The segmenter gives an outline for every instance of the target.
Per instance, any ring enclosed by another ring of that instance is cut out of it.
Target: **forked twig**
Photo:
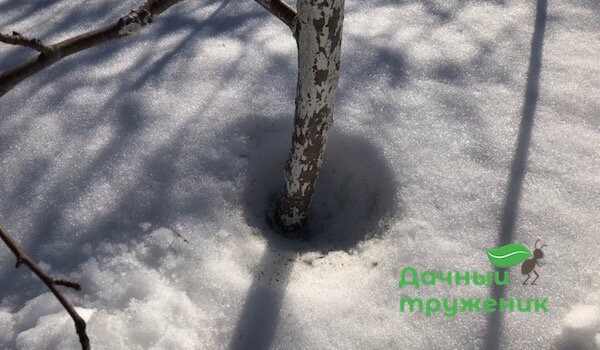
[[[44,45],[39,39],[30,39],[15,31],[13,31],[11,35],[7,35],[0,32],[0,42],[15,45],[21,46],[28,47],[40,52],[40,53],[51,54],[52,49],[48,46]]]
[[[0,73],[0,98],[22,81],[68,56],[111,40],[133,35],[150,23],[157,16],[182,0],[147,0],[144,4],[122,17],[112,24],[75,36],[52,45],[46,45],[37,39],[30,39],[14,30],[12,35],[0,34],[0,41],[9,44],[29,47],[40,52],[40,54],[12,68]],[[296,15],[296,10],[284,0],[254,0],[282,21],[294,31],[294,22]]]
[[[77,282],[64,279],[57,279],[51,276],[46,272],[26,254],[22,247],[6,232],[4,228],[0,226],[0,237],[13,253],[16,257],[16,269],[23,264],[27,266],[32,272],[39,277],[50,290],[69,314],[74,321],[76,330],[83,350],[90,350],[89,338],[86,333],[86,324],[82,317],[76,312],[72,304],[68,301],[64,295],[56,286],[60,285],[78,290],[82,290],[80,284]]]
[[[40,41],[35,39],[31,40],[18,33],[11,35],[2,35],[0,41],[11,44],[31,47],[38,50],[40,54],[0,74],[0,98],[22,81],[68,56],[111,40],[128,36],[135,34],[152,21],[155,17],[183,0],[147,0],[144,4],[122,17],[112,24],[87,32],[51,45],[43,45]]]

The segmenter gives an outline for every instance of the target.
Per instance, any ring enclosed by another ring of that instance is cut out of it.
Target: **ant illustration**
[[[534,246],[533,258],[524,261],[521,267],[521,273],[528,276],[526,280],[523,283],[523,285],[526,285],[531,276],[530,275],[532,271],[535,275],[535,279],[529,284],[535,285],[535,281],[539,278],[539,274],[535,270],[536,265],[541,267],[546,263],[542,259],[544,255],[542,248],[547,246],[545,244],[538,248],[537,249],[537,245],[540,240],[539,238],[535,243]]]

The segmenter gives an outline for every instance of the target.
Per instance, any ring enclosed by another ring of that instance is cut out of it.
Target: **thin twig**
[[[147,0],[144,4],[122,17],[114,23],[76,36],[62,41],[52,45],[43,45],[44,49],[49,51],[39,53],[41,54],[0,74],[0,97],[4,95],[22,81],[68,56],[111,40],[132,35],[138,32],[148,24],[152,22],[154,18],[172,6],[183,0]],[[17,36],[10,36],[4,35],[2,42],[12,41],[11,44],[15,44],[22,43],[26,38],[17,33]],[[41,43],[29,45],[42,49]]]
[[[13,31],[11,35],[8,35],[0,33],[0,42],[3,42],[9,44],[21,46],[28,47],[40,52],[40,53],[51,54],[52,49],[44,44],[38,39],[30,39],[15,31]]]
[[[180,233],[174,229],[171,229],[172,232],[177,236],[182,239],[185,243],[189,244],[190,242]]]
[[[295,9],[289,4],[283,0],[254,0],[257,2],[274,15],[285,23],[289,27],[294,31],[294,20],[297,14]]]
[[[66,298],[61,291],[56,288],[57,284],[79,290],[81,290],[81,286],[77,282],[61,279],[55,279],[47,273],[27,255],[21,246],[0,226],[0,237],[15,255],[17,260],[16,268],[24,264],[42,280],[66,310],[74,321],[76,330],[83,350],[90,350],[89,338],[86,333],[86,324],[82,317],[76,312],[72,304]]]

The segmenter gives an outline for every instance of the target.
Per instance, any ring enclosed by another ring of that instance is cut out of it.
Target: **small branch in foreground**
[[[131,35],[140,31],[143,27],[152,22],[153,18],[183,0],[147,0],[144,4],[122,17],[115,23],[99,28],[59,42],[53,45],[42,45],[39,41],[35,44],[31,43],[24,45],[27,38],[19,34],[11,36],[7,35],[2,36],[1,42],[31,47],[41,52],[35,57],[0,74],[0,98],[22,81],[68,56],[111,40]],[[49,51],[41,51],[37,49],[41,49]]]
[[[73,281],[62,279],[56,279],[48,274],[26,254],[22,247],[0,226],[0,237],[15,255],[17,259],[16,268],[24,264],[42,280],[69,314],[74,321],[77,333],[83,350],[90,350],[89,339],[86,333],[86,324],[82,317],[76,312],[73,306],[56,286],[61,285],[78,290],[82,290],[80,284]]]
[[[52,50],[51,48],[45,45],[38,39],[30,39],[13,30],[12,35],[8,35],[0,33],[0,42],[3,42],[9,44],[21,46],[28,47],[37,51],[41,53],[50,54]]]
[[[270,12],[281,20],[289,27],[294,31],[294,20],[297,13],[295,9],[289,4],[283,0],[254,0],[257,2]]]

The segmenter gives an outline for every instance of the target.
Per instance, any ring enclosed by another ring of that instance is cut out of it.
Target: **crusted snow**
[[[80,280],[84,290],[66,292],[87,322],[93,349],[310,349],[482,349],[493,333],[486,315],[475,313],[450,318],[399,313],[399,297],[489,297],[491,288],[434,286],[416,291],[397,289],[402,268],[488,271],[491,267],[484,249],[496,247],[519,134],[534,30],[536,1],[392,1],[347,1],[340,82],[335,114],[312,211],[313,226],[321,236],[307,243],[290,243],[266,232],[265,211],[284,186],[283,167],[289,151],[297,73],[296,43],[285,26],[253,1],[185,1],[160,16],[140,34],[76,54],[29,79],[0,99],[0,223],[54,274]],[[598,5],[595,1],[566,0],[548,2],[539,93],[513,240],[531,247],[539,236],[547,246],[537,286],[523,286],[519,267],[511,268],[507,296],[536,295],[549,297],[549,314],[503,314],[496,340],[498,349],[598,349],[600,190],[600,57]],[[0,244],[0,349],[78,349],[73,323],[45,287],[23,267],[14,270],[14,255]],[[129,1],[106,0],[89,2],[0,0],[0,32],[15,30],[49,44],[115,20],[139,4]],[[1,71],[33,55],[30,50],[0,45]]]

